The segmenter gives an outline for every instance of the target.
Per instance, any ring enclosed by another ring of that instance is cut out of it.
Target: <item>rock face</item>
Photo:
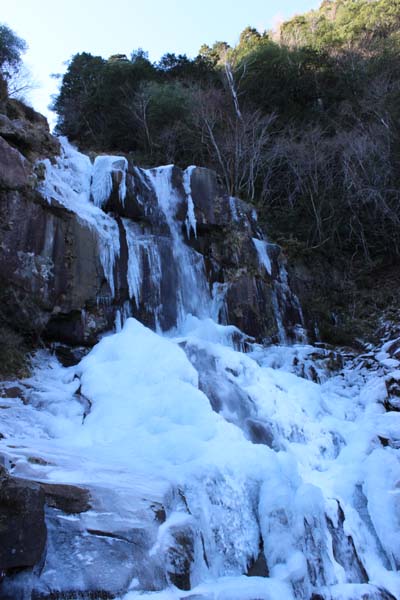
[[[19,151],[8,144],[4,138],[0,137],[0,185],[2,189],[13,189],[17,190],[28,186],[29,181],[28,177],[29,173],[29,166],[28,162]]]
[[[48,124],[46,118],[21,102],[14,99],[7,99],[1,103],[0,126],[0,136],[12,146],[19,150],[28,160],[33,161],[37,159],[55,155],[59,153],[60,147],[58,140],[50,134]]]
[[[71,338],[86,337],[91,334],[81,332],[84,326],[81,322],[81,310],[89,300],[95,301],[98,281],[101,271],[98,257],[96,240],[91,231],[81,225],[74,215],[64,210],[45,206],[36,198],[22,192],[10,191],[2,194],[0,207],[1,229],[0,270],[1,292],[1,316],[4,321],[11,323],[22,331],[40,333],[54,316],[60,313],[69,314],[73,322]],[[78,319],[74,319],[75,314],[79,315]]]
[[[0,320],[27,334],[72,345],[93,345],[99,335],[131,314],[147,325],[167,330],[177,325],[183,312],[202,317],[209,316],[236,325],[246,334],[260,340],[286,341],[301,336],[303,318],[299,304],[288,282],[284,259],[279,248],[266,242],[257,223],[257,216],[249,205],[227,195],[218,183],[215,173],[203,168],[190,168],[185,171],[172,167],[146,171],[138,168],[122,157],[99,156],[93,164],[66,142],[62,143],[61,156],[34,162],[44,147],[47,153],[58,150],[58,141],[45,132],[40,118],[34,115],[28,123],[19,114],[16,120],[4,115],[0,125],[0,201]],[[204,279],[202,298],[191,297],[190,281],[192,277]],[[184,269],[177,267],[176,253],[185,254]]]

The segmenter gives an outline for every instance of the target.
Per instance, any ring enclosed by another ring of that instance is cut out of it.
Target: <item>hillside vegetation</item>
[[[298,249],[317,249],[349,255],[364,265],[399,255],[400,246],[399,211],[400,0],[325,0],[319,9],[296,17],[281,25],[279,34],[261,33],[247,26],[234,49],[224,42],[202,46],[196,59],[167,54],[157,63],[151,63],[143,49],[135,50],[129,58],[120,54],[106,59],[84,52],[73,56],[53,106],[58,114],[58,130],[84,149],[132,153],[137,162],[149,166],[171,162],[183,166],[195,163],[215,169],[231,193],[254,202],[267,220],[273,237]]]

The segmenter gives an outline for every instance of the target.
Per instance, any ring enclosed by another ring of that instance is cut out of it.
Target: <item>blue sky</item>
[[[194,57],[202,43],[212,44],[215,40],[222,40],[235,45],[241,31],[249,24],[261,30],[272,28],[278,21],[318,6],[321,2],[313,0],[282,0],[275,2],[256,0],[205,0],[193,2],[185,0],[15,0],[4,4],[1,11],[0,22],[5,23],[30,45],[25,59],[39,87],[31,93],[30,99],[35,108],[48,115],[47,107],[50,101],[50,94],[57,92],[57,82],[50,77],[51,73],[61,73],[65,71],[65,63],[74,53],[86,51],[106,57],[116,53],[130,54],[132,50],[141,47],[148,51],[151,60],[157,60],[166,52],[184,53]]]

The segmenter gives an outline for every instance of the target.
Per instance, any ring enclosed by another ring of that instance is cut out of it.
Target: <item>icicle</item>
[[[121,172],[121,181],[119,187],[119,197],[123,205],[126,197],[126,172],[128,165],[126,158],[117,156],[98,156],[95,160],[93,168],[93,173],[91,187],[91,191],[95,205],[102,208],[109,198],[111,194],[113,185],[112,178],[112,172]]]
[[[236,199],[233,197],[229,197],[229,204],[231,212],[232,219],[236,222],[240,221],[239,220],[239,216],[237,210],[236,203]]]
[[[221,283],[215,282],[212,289],[212,306],[211,317],[215,322],[223,324],[228,324],[227,312],[226,299],[226,294],[230,284],[225,283]]]
[[[190,237],[190,233],[192,229],[193,232],[196,239],[197,237],[197,225],[193,201],[191,193],[191,178],[193,170],[197,167],[191,166],[184,171],[183,178],[183,184],[187,199],[187,214],[185,222],[188,240]]]
[[[142,283],[142,274],[141,255],[140,246],[134,231],[130,223],[127,219],[123,219],[123,224],[125,229],[128,248],[128,266],[127,277],[129,289],[129,297],[135,299],[136,307],[139,307],[140,301],[140,295]]]
[[[122,324],[121,313],[119,309],[116,312],[114,326],[116,334],[117,333],[119,333],[122,329]]]
[[[271,261],[268,254],[268,244],[265,240],[261,240],[256,238],[251,238],[257,251],[260,264],[264,266],[269,276],[272,274],[272,270]]]

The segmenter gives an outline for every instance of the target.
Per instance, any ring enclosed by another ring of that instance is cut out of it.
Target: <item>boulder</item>
[[[21,479],[10,477],[4,468],[0,466],[0,571],[6,572],[12,569],[19,569],[33,566],[40,561],[44,551],[46,542],[46,528],[44,514],[45,495],[39,484]]]
[[[89,491],[84,488],[71,485],[59,484],[41,483],[40,485],[44,493],[46,505],[61,510],[65,513],[70,514],[75,514],[85,512],[91,508]]]
[[[60,145],[56,137],[50,134],[48,123],[45,117],[30,107],[15,99],[8,99],[5,105],[5,112],[0,115],[0,135],[19,150],[23,155],[31,161],[48,156],[53,156],[59,154],[60,149]]]

